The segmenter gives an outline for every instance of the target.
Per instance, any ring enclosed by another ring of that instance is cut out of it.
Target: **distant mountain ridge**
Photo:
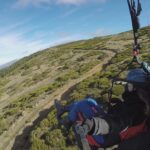
[[[0,69],[2,69],[6,68],[10,66],[19,60],[13,60],[9,62],[2,65],[0,65]]]

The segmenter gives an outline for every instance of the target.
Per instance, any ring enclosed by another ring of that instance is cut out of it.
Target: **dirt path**
[[[33,126],[33,124],[37,118],[44,117],[47,113],[47,111],[41,116],[41,113],[43,110],[49,110],[50,108],[54,103],[53,99],[61,99],[62,95],[70,88],[84,80],[92,76],[101,70],[102,70],[103,65],[108,63],[115,54],[114,52],[110,51],[104,51],[108,56],[99,64],[97,65],[92,69],[80,77],[80,78],[72,80],[66,84],[62,87],[57,90],[48,97],[41,101],[36,108],[33,109],[32,112],[25,112],[23,116],[19,119],[17,120],[15,124],[10,127],[9,130],[0,136],[0,150],[11,150],[13,146],[13,150],[27,150],[26,147],[26,139],[25,139],[28,135],[30,131]],[[29,127],[27,126],[31,127],[22,138],[22,139],[19,140],[18,144],[14,149],[14,143],[17,136],[21,135],[26,127]],[[23,145],[23,147],[21,149],[18,145]]]

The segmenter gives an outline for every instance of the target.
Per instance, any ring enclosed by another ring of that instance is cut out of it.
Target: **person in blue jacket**
[[[56,109],[58,122],[62,125],[63,125],[68,128],[69,126],[70,128],[72,124],[82,122],[86,119],[92,119],[94,117],[100,116],[102,117],[106,115],[103,108],[103,104],[99,104],[92,98],[88,97],[84,99],[76,102],[71,103],[70,105],[66,106],[61,105],[59,101],[57,100],[55,100],[55,107]],[[61,116],[66,112],[68,112],[68,115],[62,119]]]

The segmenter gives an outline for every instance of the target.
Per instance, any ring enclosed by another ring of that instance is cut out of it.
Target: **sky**
[[[0,65],[29,55],[33,53],[58,44],[65,43],[82,39],[86,39],[98,36],[102,36],[111,34],[115,34],[121,32],[126,31],[131,29],[131,24],[130,17],[126,0],[0,0]],[[150,0],[141,0],[143,9],[141,17],[140,15],[141,26],[145,26],[150,25]]]

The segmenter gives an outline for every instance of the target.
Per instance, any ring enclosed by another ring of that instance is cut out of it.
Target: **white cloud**
[[[78,5],[87,3],[91,2],[90,3],[94,2],[94,3],[96,2],[103,3],[107,1],[108,0],[17,0],[13,7],[16,8],[31,6],[36,6],[34,7],[41,6],[49,6],[51,4],[63,4]]]
[[[103,28],[100,28],[96,29],[96,31],[90,34],[93,36],[104,36],[109,34],[109,31]]]
[[[24,32],[20,33],[15,32],[13,33],[8,33],[0,37],[0,64],[6,63],[6,62],[23,57],[23,56],[31,54],[39,50],[49,47],[50,43],[43,39],[44,40],[39,39],[39,37],[35,37],[35,39],[34,40],[28,39],[27,40],[24,36]],[[24,53],[25,51],[29,53]]]
[[[17,0],[17,1],[14,5],[13,7],[16,8],[22,7],[33,6],[38,6],[51,4],[51,0]]]
[[[64,32],[54,33],[57,34],[57,38],[54,39],[50,32],[44,31],[39,32],[39,31],[33,33],[35,34],[31,36],[33,37],[25,37],[26,33],[30,32],[32,29],[24,31],[25,30],[20,31],[20,32],[15,29],[15,26],[11,26],[4,29],[6,30],[5,34],[2,34],[0,37],[0,65],[23,57],[31,54],[40,50],[42,50],[51,46],[57,45],[58,44],[65,43],[70,41],[74,41],[83,38],[79,35],[74,35],[67,32]],[[1,27],[0,32],[0,34],[3,30]],[[17,29],[18,27],[18,23],[16,27]],[[12,28],[13,31],[9,30]]]
[[[18,29],[23,26],[31,20],[31,19],[29,16],[28,19],[24,19],[23,21],[15,23],[10,24],[9,26],[5,26],[5,27],[0,26],[1,30],[0,31],[0,35],[11,32],[12,31],[16,29]]]
[[[62,18],[67,17],[73,14],[77,11],[78,11],[78,8],[76,7],[73,9],[71,9],[67,11],[63,14],[62,14],[61,18],[62,16]]]
[[[79,4],[84,3],[88,0],[57,0],[57,3],[62,4]]]
[[[42,50],[49,47],[60,44],[69,42],[78,40],[83,38],[82,36],[77,34],[78,35],[71,35],[63,33],[58,34],[59,37],[58,38],[54,40],[42,39],[36,39],[36,36],[34,40],[27,40],[21,36],[20,36],[21,34],[20,33],[18,34],[7,35],[0,38],[0,65],[3,64],[4,64],[13,60],[19,59],[25,56],[27,56],[40,50]],[[52,42],[47,42],[50,41]]]
[[[111,31],[109,29],[101,28],[96,28],[98,29],[88,32],[81,32],[79,33],[85,37],[90,38],[96,37],[105,36],[111,34]]]
[[[25,19],[21,22],[17,22],[13,24],[13,23],[8,26],[2,27],[1,25],[0,30],[0,64],[6,63],[6,62],[14,60],[33,53],[39,50],[46,48],[50,46],[50,44],[47,40],[47,38],[51,33],[50,31],[44,32],[45,31],[40,31],[37,29],[41,26],[36,25],[38,26],[28,27],[27,25],[31,19],[32,18],[27,18],[29,19]],[[30,36],[27,35],[31,33],[33,34]]]
[[[88,36],[94,36],[102,34],[105,34],[101,30],[94,33],[86,33],[88,34],[82,33],[73,34],[65,31],[62,31],[63,28],[58,30],[58,28],[54,34],[49,33],[45,30],[41,31],[40,28],[38,30],[38,25],[33,27],[30,27],[26,24],[33,18],[28,18],[30,19],[24,19],[24,21],[17,23],[4,27],[0,26],[0,64],[2,64],[12,60],[20,58],[24,56],[29,55],[39,50],[41,50],[48,47],[59,44],[77,40],[82,39]],[[20,7],[37,6],[49,4],[54,3],[58,5],[66,4],[70,4],[74,5],[81,4],[87,2],[103,2],[106,0],[54,0],[16,0],[16,2],[15,7],[20,8]],[[74,7],[76,8],[70,10],[63,14],[62,14],[61,18],[66,17],[72,14],[78,10],[78,7]],[[31,37],[28,35],[32,33]],[[56,32],[59,31],[59,33]],[[57,38],[56,36],[57,33]]]
[[[23,28],[22,32],[15,29],[15,25],[14,24],[13,29],[12,26],[6,28],[5,30],[6,32],[0,36],[0,65],[13,60],[18,59],[31,54],[40,50],[42,50],[51,46],[52,46],[68,42],[83,39],[89,37],[106,35],[108,32],[104,29],[100,28],[95,31],[88,33],[79,33],[73,34],[69,32],[61,31],[63,32],[55,32],[55,38],[54,40],[53,33],[45,31],[38,31],[34,32],[31,37],[26,37],[25,35],[33,29],[29,29],[25,31]],[[22,28],[17,24],[16,29],[17,27]],[[4,30],[1,27],[0,32]],[[13,31],[10,31],[11,28]],[[22,26],[22,24],[19,25]],[[6,29],[8,28],[9,30]],[[57,33],[57,37],[56,35]]]
[[[72,4],[77,5],[90,2],[96,2],[103,3],[107,1],[105,0],[57,0],[57,3],[62,4]]]

